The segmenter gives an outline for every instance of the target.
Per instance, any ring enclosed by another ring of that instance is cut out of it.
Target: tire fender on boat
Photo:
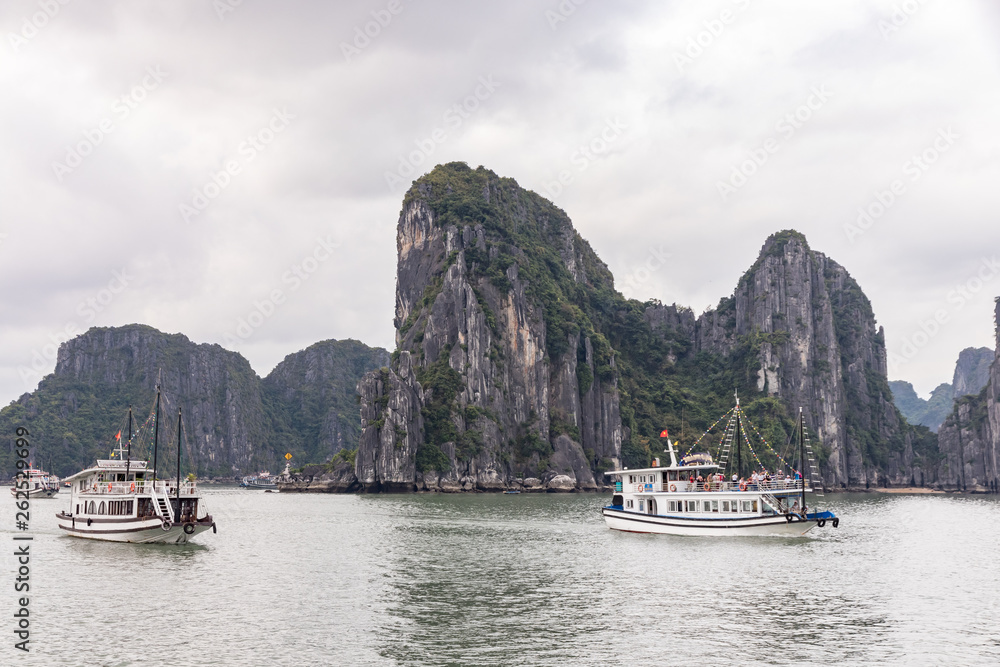
[[[839,526],[839,518],[834,518],[832,522],[832,526],[835,528],[838,528]]]
[[[212,525],[213,534],[217,533],[217,530],[215,522],[213,522]]]
[[[793,517],[794,518],[792,514],[787,514],[786,516],[786,520],[789,524],[790,523],[793,521]]]
[[[818,527],[824,527],[826,523],[826,520],[824,519],[819,519],[817,523]]]
[[[194,524],[190,523],[186,523],[183,527],[183,531],[184,533],[189,535],[193,533],[195,529],[195,528]]]
[[[92,522],[92,520],[93,519],[89,518],[87,520],[87,525],[88,527],[91,526]]]
[[[169,521],[165,519],[162,523],[161,527],[163,531],[168,531],[171,529],[171,525]]]

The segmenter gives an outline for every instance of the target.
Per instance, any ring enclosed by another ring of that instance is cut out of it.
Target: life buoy
[[[745,481],[741,481],[739,487],[740,491],[746,491],[747,489],[747,484]]]
[[[95,491],[96,492],[98,487],[96,481],[93,485],[93,491]]]
[[[164,531],[168,531],[171,529],[171,525],[169,521],[165,519],[162,523],[161,528]]]
[[[112,488],[112,484],[110,481],[107,486],[108,493],[109,492],[111,492]]]
[[[195,525],[191,523],[188,523],[184,524],[183,529],[184,533],[189,535],[193,533],[195,529]]]
[[[672,492],[676,492],[676,484],[670,484],[669,489]]]
[[[134,482],[132,482],[130,486],[130,492],[135,492],[136,486]]]
[[[824,527],[826,522],[825,519],[820,519],[819,521],[818,519],[817,525],[820,527]]]

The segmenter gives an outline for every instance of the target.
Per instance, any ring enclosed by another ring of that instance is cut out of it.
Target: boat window
[[[754,513],[758,512],[758,504],[756,500],[752,500],[752,510]]]
[[[712,501],[711,506],[712,504],[712,510],[710,511],[717,512],[719,511],[719,501]]]
[[[668,511],[672,511],[670,512],[676,511],[677,502],[675,501],[668,501]]]
[[[639,506],[638,508],[640,512],[644,511],[644,501],[640,500],[639,502]]]
[[[750,501],[741,501],[741,511],[744,512],[750,512],[751,510],[751,505]]]
[[[737,512],[737,501],[732,501],[731,506],[731,512]]]
[[[80,514],[80,505],[78,504],[76,504],[76,514]]]
[[[724,512],[728,512],[730,503],[729,501],[722,501],[722,511]]]
[[[712,511],[711,510],[711,502],[709,501],[704,501],[703,504],[703,511],[708,512]]]
[[[102,515],[105,514],[105,505],[104,501],[102,501],[99,506],[98,510],[98,514]]]
[[[697,512],[697,501],[685,501],[686,509],[687,512]]]

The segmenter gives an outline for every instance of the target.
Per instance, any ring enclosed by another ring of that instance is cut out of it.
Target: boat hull
[[[91,519],[90,525],[83,519],[78,519],[60,512],[57,516],[59,528],[65,531],[69,536],[95,540],[130,543],[148,543],[185,544],[199,534],[214,528],[215,524],[209,519],[185,523],[168,523],[157,517],[139,519],[139,518],[109,520]],[[164,524],[169,527],[164,530]]]
[[[59,488],[46,488],[20,489],[11,486],[10,491],[13,497],[23,497],[26,493],[29,499],[44,498],[50,498],[55,496],[59,492]]]
[[[658,515],[652,515],[604,506],[602,513],[609,528],[620,531],[631,532],[691,536],[803,536],[818,525],[817,520],[803,520],[796,517],[790,523],[784,515],[708,519]]]

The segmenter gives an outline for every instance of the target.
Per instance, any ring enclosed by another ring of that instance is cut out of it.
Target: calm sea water
[[[608,499],[597,495],[471,495],[343,496],[283,494],[207,487],[207,501],[221,528],[190,546],[121,545],[60,536],[53,515],[69,498],[32,501],[31,654],[13,650],[14,571],[11,499],[0,499],[5,581],[0,582],[1,665],[473,665],[869,664],[1000,665],[1000,503],[996,498],[886,495],[830,496],[828,505],[842,517],[840,529],[815,529],[812,538],[685,538],[617,533],[606,529],[598,509]]]

